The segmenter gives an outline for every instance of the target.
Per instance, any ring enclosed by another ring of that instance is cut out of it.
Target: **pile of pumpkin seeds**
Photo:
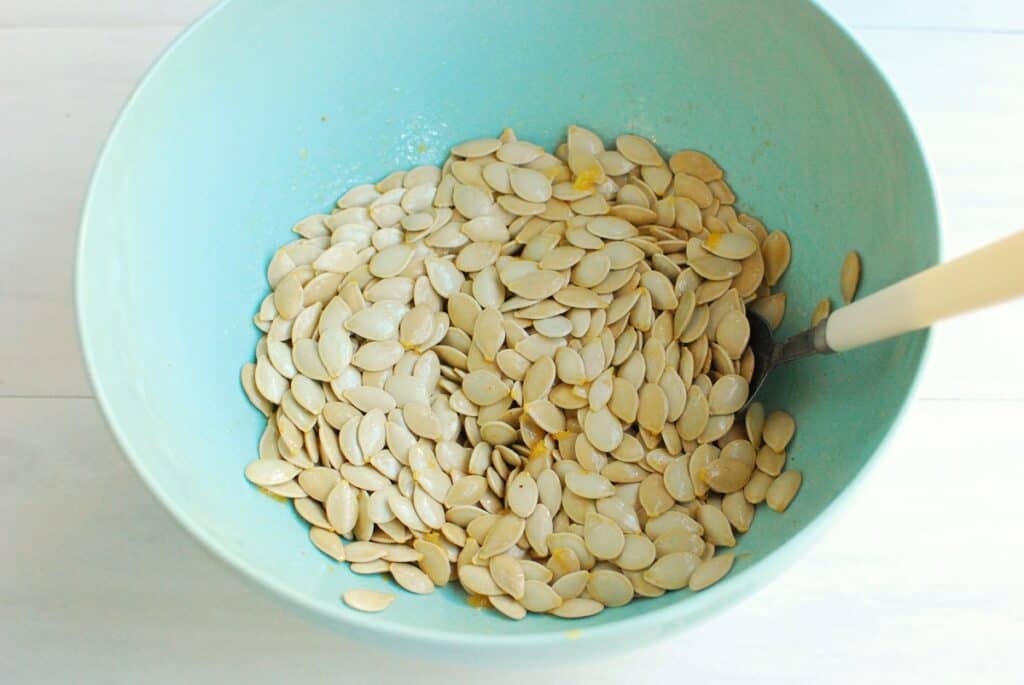
[[[739,211],[721,168],[701,151],[683,150],[666,161],[652,143],[637,135],[621,135],[610,149],[590,130],[574,126],[553,155],[505,130],[499,138],[474,140],[455,146],[443,167],[421,166],[345,192],[330,215],[310,215],[292,229],[301,237],[276,251],[267,273],[271,289],[254,320],[264,334],[241,378],[248,397],[268,418],[257,458],[245,468],[250,482],[292,502],[320,552],[362,574],[386,573],[410,593],[428,593],[455,580],[479,602],[517,620],[531,611],[575,619],[676,589],[702,590],[730,572],[736,535],[750,529],[759,502],[784,512],[801,484],[800,472],[784,469],[795,423],[788,414],[754,403],[744,410],[754,363],[744,309],[750,305],[777,327],[784,314],[786,294],[773,290],[791,261],[788,236]],[[389,597],[358,589],[345,594],[348,605],[373,612],[389,605]]]

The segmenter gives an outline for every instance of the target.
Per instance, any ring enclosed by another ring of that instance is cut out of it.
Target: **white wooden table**
[[[73,321],[71,261],[81,202],[97,151],[124,98],[156,55],[208,0],[0,0],[0,197],[5,229],[0,256],[0,487],[0,683],[322,682],[515,683],[732,682],[1024,682],[1024,583],[1021,579],[1024,463],[1020,426],[1024,413],[1024,304],[1015,304],[940,326],[921,393],[880,464],[825,538],[779,579],[751,598],[696,629],[640,651],[558,672],[492,673],[415,663],[359,648],[297,617],[201,549],[157,504],[121,457],[96,407],[80,361]],[[827,5],[848,24],[892,80],[915,121],[937,174],[944,210],[946,255],[955,256],[1024,225],[1024,5],[1018,0],[828,0]]]

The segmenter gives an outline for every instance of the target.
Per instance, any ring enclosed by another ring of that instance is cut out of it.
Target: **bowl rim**
[[[308,598],[269,576],[265,571],[219,545],[165,490],[138,455],[140,450],[129,441],[108,394],[95,360],[84,301],[86,262],[84,255],[97,184],[110,159],[112,144],[139,95],[170,55],[208,20],[223,11],[235,0],[220,0],[180,32],[156,57],[124,102],[100,149],[82,207],[73,267],[75,315],[83,362],[98,405],[124,457],[173,519],[215,556],[273,595],[330,623],[360,629],[344,635],[363,642],[376,638],[408,641],[431,647],[459,648],[466,650],[531,647],[558,644],[565,661],[585,653],[585,644],[601,642],[627,628],[656,642],[679,630],[656,630],[667,625],[691,627],[757,591],[798,558],[849,502],[891,443],[909,407],[918,394],[923,373],[931,358],[932,336],[929,328],[921,332],[922,343],[918,362],[888,431],[854,477],[802,528],[753,565],[731,573],[725,580],[681,602],[670,603],[615,621],[592,626],[567,621],[565,631],[517,634],[499,633],[434,633],[426,627],[381,622],[371,615],[348,609],[340,600],[334,608]],[[896,107],[897,115],[910,134],[911,150],[918,158],[926,180],[927,209],[935,229],[936,259],[941,262],[943,254],[941,215],[935,172],[921,142],[922,137],[890,81],[858,38],[819,0],[805,0],[812,10],[816,11],[855,47]],[[573,643],[575,649],[564,649]]]

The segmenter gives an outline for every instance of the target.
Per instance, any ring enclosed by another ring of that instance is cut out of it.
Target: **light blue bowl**
[[[905,405],[923,356],[927,335],[917,334],[840,356],[800,362],[772,379],[766,403],[791,410],[799,423],[790,463],[804,472],[804,487],[785,516],[760,508],[729,578],[703,593],[676,592],[575,622],[536,615],[518,623],[472,607],[452,587],[425,598],[404,593],[381,615],[358,614],[338,601],[350,587],[390,588],[386,580],[353,575],[315,551],[291,509],[261,494],[243,479],[243,466],[254,458],[263,420],[241,393],[237,374],[258,340],[250,319],[266,291],[265,266],[298,217],[328,209],[345,188],[411,165],[442,162],[450,144],[513,127],[523,137],[552,147],[574,121],[610,138],[626,130],[653,137],[666,153],[690,146],[706,150],[724,167],[744,209],[791,236],[795,257],[783,284],[789,295],[788,332],[803,327],[819,298],[837,295],[838,266],[847,250],[859,249],[865,264],[862,292],[871,292],[937,261],[937,213],[922,153],[894,94],[854,41],[818,8],[801,2],[679,1],[626,6],[620,1],[380,3],[311,0],[304,2],[227,2],[189,29],[151,70],[122,112],[99,161],[84,211],[77,265],[78,314],[85,357],[100,403],[123,449],[150,488],[184,526],[226,561],[293,605],[349,637],[412,653],[515,659],[568,658],[646,643],[705,617],[760,585],[790,559],[875,454]]]

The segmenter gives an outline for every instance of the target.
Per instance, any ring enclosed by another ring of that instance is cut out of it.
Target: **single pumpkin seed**
[[[623,532],[619,526],[614,520],[595,512],[589,512],[585,520],[583,538],[588,551],[597,559],[613,559],[619,556],[623,549],[625,541]]]
[[[776,410],[770,413],[764,421],[762,436],[763,442],[777,452],[784,452],[795,432],[795,423],[791,415],[783,411]]]
[[[491,558],[488,563],[488,569],[493,580],[500,589],[514,599],[522,599],[525,593],[525,574],[518,560],[507,554],[503,554]]]
[[[526,608],[519,602],[511,598],[504,595],[495,595],[488,598],[490,605],[500,613],[509,618],[516,620],[522,620],[526,615]]]
[[[503,594],[502,591],[495,582],[487,568],[476,566],[469,563],[459,565],[457,574],[460,582],[464,588],[468,591],[478,595],[491,596]]]
[[[393,594],[384,592],[362,589],[347,590],[342,597],[344,602],[350,607],[359,611],[374,613],[385,610],[394,601],[395,597]]]
[[[691,575],[688,585],[690,590],[695,592],[705,589],[717,582],[730,571],[735,559],[735,555],[731,553],[724,553],[700,562]]]
[[[775,511],[780,513],[786,510],[802,484],[802,474],[798,471],[787,470],[777,477],[768,488],[765,500],[768,506]]]
[[[722,510],[726,517],[729,521],[733,528],[742,533],[749,530],[753,520],[755,512],[754,505],[748,502],[743,491],[738,491],[726,495],[722,501]]]
[[[561,575],[552,585],[552,589],[564,600],[569,600],[577,597],[585,590],[590,575],[588,571],[578,569]],[[572,550],[565,550],[570,553]]]
[[[391,563],[389,567],[389,571],[391,575],[400,586],[409,591],[418,594],[428,594],[434,591],[434,584],[426,573],[418,567],[408,563]]]
[[[735,546],[736,541],[730,523],[721,510],[711,504],[701,504],[697,511],[697,521],[703,526],[705,540],[713,545],[730,547]]]
[[[525,581],[523,597],[521,603],[528,611],[536,613],[547,613],[561,606],[564,601],[547,583],[536,579],[529,579]]]
[[[816,306],[812,313],[811,320],[811,327],[816,326],[830,315],[831,311],[831,302],[829,298],[823,298]]]
[[[743,377],[736,374],[728,374],[720,377],[714,384],[708,397],[708,409],[712,415],[718,415],[731,414],[737,411],[745,404],[749,394],[749,386]]]
[[[722,178],[723,174],[721,169],[707,154],[694,150],[683,150],[673,155],[669,161],[669,167],[673,173],[687,173],[707,182],[713,181]]]
[[[601,603],[593,599],[577,598],[566,600],[563,604],[548,613],[563,618],[585,618],[596,614],[602,611],[604,607]]]
[[[643,573],[643,579],[660,588],[667,590],[675,590],[686,586],[701,560],[695,555],[688,552],[675,552],[663,556],[655,561],[652,566]]]
[[[245,475],[253,484],[264,487],[279,485],[291,480],[299,473],[299,468],[285,461],[277,459],[259,459],[249,463],[245,470]]]
[[[765,281],[770,286],[775,286],[789,266],[791,255],[791,249],[788,237],[783,231],[772,231],[761,247],[765,262]]]
[[[846,304],[850,304],[854,298],[859,285],[861,269],[861,260],[859,255],[856,251],[851,251],[845,256],[840,272],[840,288],[843,299]]]

